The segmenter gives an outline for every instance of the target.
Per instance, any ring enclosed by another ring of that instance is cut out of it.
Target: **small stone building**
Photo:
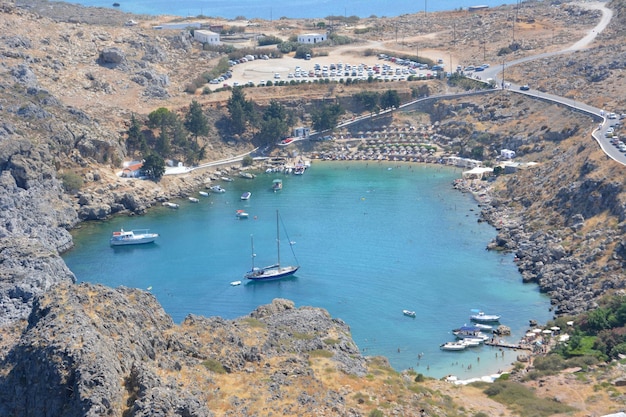
[[[306,34],[302,34],[298,35],[298,43],[307,44],[314,44],[326,41],[327,39],[327,33],[322,34],[316,33],[308,33]]]
[[[202,43],[206,43],[214,45],[220,44],[220,37],[219,33],[214,32],[206,30],[194,30],[194,39]]]

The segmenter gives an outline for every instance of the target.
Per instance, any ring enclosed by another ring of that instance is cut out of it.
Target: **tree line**
[[[206,145],[200,144],[199,137],[207,136],[210,131],[209,122],[199,103],[193,100],[185,113],[180,115],[163,107],[153,110],[144,121],[133,114],[127,132],[126,145],[129,156],[142,155],[143,162],[142,174],[159,181],[165,171],[165,159],[179,159],[187,165],[195,165],[206,157]],[[227,103],[228,115],[215,125],[222,137],[246,136],[258,147],[273,146],[288,135],[297,120],[296,115],[277,100],[271,100],[268,106],[261,108],[246,97],[242,88],[234,87]],[[321,132],[334,129],[346,110],[334,100],[317,104],[310,114],[312,128],[316,131]],[[396,90],[388,90],[382,93],[365,91],[354,95],[355,99],[365,111],[376,112],[386,109],[399,107],[401,101]]]
[[[199,144],[198,138],[209,134],[209,122],[199,103],[193,100],[183,117],[163,107],[153,111],[148,116],[147,120],[140,120],[133,114],[130,121],[130,125],[127,131],[126,145],[129,156],[142,155],[143,161],[142,174],[159,181],[165,171],[165,159],[178,159],[189,165],[193,165],[206,157],[206,147]]]

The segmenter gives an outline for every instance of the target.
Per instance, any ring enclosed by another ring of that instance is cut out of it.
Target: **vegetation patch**
[[[334,355],[332,352],[325,350],[321,349],[317,349],[309,352],[310,357],[325,358],[330,358]]]
[[[226,372],[225,368],[223,366],[219,361],[212,359],[208,359],[204,361],[203,360],[202,364],[205,368],[215,373],[221,374],[225,374]]]
[[[555,414],[571,412],[577,410],[574,408],[553,400],[537,397],[532,390],[520,384],[507,381],[496,380],[492,385],[483,392],[491,398],[503,404],[517,412],[518,414],[527,417],[547,417]]]

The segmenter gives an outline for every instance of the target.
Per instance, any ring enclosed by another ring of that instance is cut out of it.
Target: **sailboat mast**
[[[251,235],[251,252],[252,266],[251,271],[254,271],[254,262],[255,256],[256,256],[254,252],[254,248],[253,235]]]
[[[277,243],[277,264],[279,268],[280,266],[280,246],[279,227],[279,213],[277,209],[276,214],[277,234],[277,239],[276,237]]]

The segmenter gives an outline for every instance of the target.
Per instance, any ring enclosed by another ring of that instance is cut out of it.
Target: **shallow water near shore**
[[[460,352],[442,352],[438,345],[454,339],[451,330],[468,322],[472,308],[502,315],[502,323],[512,328],[513,336],[505,340],[515,342],[526,332],[530,318],[543,323],[551,318],[549,299],[538,291],[537,285],[523,284],[511,255],[484,250],[496,233],[491,226],[477,221],[480,208],[471,195],[455,191],[450,185],[462,172],[449,167],[409,164],[315,162],[303,176],[261,173],[255,180],[238,179],[222,185],[228,192],[204,197],[196,204],[181,199],[178,211],[157,206],[144,216],[119,216],[107,222],[87,223],[73,233],[76,247],[62,256],[79,281],[149,289],[178,324],[189,314],[235,319],[276,298],[292,299],[297,306],[319,306],[350,325],[353,339],[365,355],[385,355],[396,370],[412,368],[426,375],[439,378],[452,373],[462,379],[495,373],[515,360],[517,353],[484,346]],[[287,243],[292,240],[300,269],[294,277],[273,282],[250,282],[241,277],[251,266],[251,234],[254,238],[257,266],[272,264],[276,257],[276,209],[283,220],[281,259],[285,265],[295,262]],[[113,248],[108,243],[112,230],[148,228],[161,235],[155,244]],[[275,193],[270,190],[273,178],[283,179],[283,190]],[[251,216],[246,220],[235,220],[235,210],[244,208]],[[402,309],[415,310],[416,319],[402,315]],[[239,199],[243,191],[253,192],[249,201]],[[231,281],[242,280],[240,286],[230,286]]]

